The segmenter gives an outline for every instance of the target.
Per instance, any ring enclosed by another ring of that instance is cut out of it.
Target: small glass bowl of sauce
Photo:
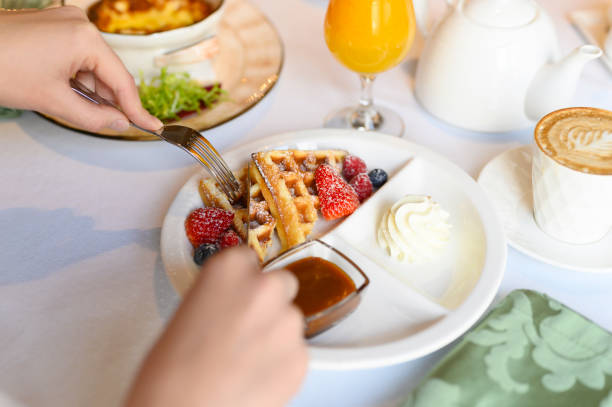
[[[353,312],[359,304],[364,291],[369,283],[369,279],[361,269],[348,257],[323,241],[313,240],[304,243],[291,249],[266,263],[263,271],[282,268],[287,269],[295,275],[299,282],[299,291],[293,303],[301,309],[304,315],[306,324],[305,337],[310,338],[332,327]]]

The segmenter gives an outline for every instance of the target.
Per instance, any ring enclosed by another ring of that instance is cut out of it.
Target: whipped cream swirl
[[[448,222],[449,214],[428,196],[416,195],[407,195],[395,203],[384,215],[378,228],[377,237],[378,244],[392,257],[399,261],[414,263],[423,262],[431,259],[449,242],[451,226]]]

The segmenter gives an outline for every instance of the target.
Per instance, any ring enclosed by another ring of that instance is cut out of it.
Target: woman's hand
[[[291,304],[299,286],[294,276],[285,271],[261,272],[254,253],[245,247],[223,251],[209,259],[203,267],[198,278],[144,364],[128,398],[126,407],[166,407],[217,406],[232,407],[253,406],[272,407],[285,405],[297,391],[307,369],[307,351],[303,335],[304,322],[301,313]]]
[[[104,41],[95,26],[90,23],[82,10],[76,7],[67,6],[40,11],[0,12],[0,36],[4,45],[0,54],[0,105],[17,108],[34,110],[62,118],[88,130],[95,131],[106,128],[122,131],[129,127],[128,118],[142,127],[153,130],[160,128],[163,124],[142,107],[134,81],[119,59]],[[75,76],[86,85],[119,105],[125,114],[107,106],[100,106],[87,101],[72,91],[69,85],[69,79]]]

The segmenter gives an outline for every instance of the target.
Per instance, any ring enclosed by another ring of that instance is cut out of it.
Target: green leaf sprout
[[[203,87],[186,72],[180,73],[168,73],[166,68],[162,68],[159,76],[153,77],[148,84],[141,73],[140,77],[139,94],[142,104],[147,111],[161,120],[166,121],[176,120],[180,119],[179,112],[200,112],[202,107],[208,108],[221,101],[226,100],[228,93],[217,84],[207,87]]]

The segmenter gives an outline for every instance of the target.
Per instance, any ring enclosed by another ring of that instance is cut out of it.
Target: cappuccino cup
[[[601,240],[612,228],[612,112],[593,108],[570,108],[554,112],[546,116],[536,125],[535,134],[536,147],[533,158],[532,172],[533,203],[535,220],[541,230],[559,240],[573,244],[586,244]]]

